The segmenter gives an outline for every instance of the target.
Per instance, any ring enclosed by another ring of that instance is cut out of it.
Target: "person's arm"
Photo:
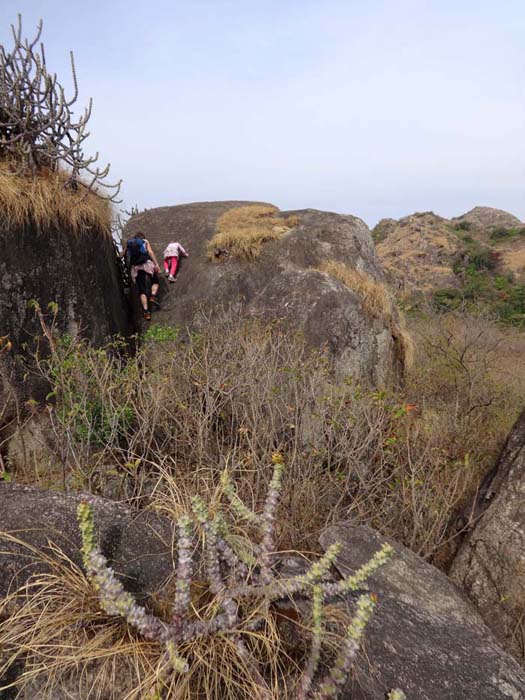
[[[146,240],[146,243],[148,254],[153,261],[157,269],[157,271],[160,271],[160,267],[155,255],[155,254],[148,240]]]
[[[188,257],[189,255],[180,243],[178,243],[180,251],[184,257]]]

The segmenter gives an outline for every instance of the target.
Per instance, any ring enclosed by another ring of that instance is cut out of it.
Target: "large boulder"
[[[383,315],[368,313],[358,292],[332,275],[317,268],[330,261],[361,272],[378,285],[383,285],[383,277],[368,228],[361,219],[311,209],[292,212],[274,212],[284,223],[293,217],[295,223],[281,238],[263,244],[262,254],[253,261],[219,256],[219,263],[210,258],[208,245],[215,233],[219,218],[231,209],[256,204],[248,202],[207,202],[147,210],[131,218],[126,229],[128,234],[143,230],[150,241],[160,261],[164,248],[170,240],[177,239],[189,250],[190,258],[183,260],[176,284],[170,286],[163,298],[163,309],[155,317],[161,323],[196,328],[211,312],[234,307],[238,313],[264,319],[283,319],[286,324],[303,332],[307,343],[314,347],[328,347],[334,360],[335,369],[340,377],[349,375],[371,384],[385,384],[401,377],[404,361],[403,342],[392,321],[395,310],[387,309]]]
[[[521,661],[525,661],[525,452],[525,412],[523,412],[513,427],[497,463],[482,488],[477,505],[478,522],[462,546],[453,563],[450,574],[453,580],[462,587],[481,613],[486,622],[505,647]]]
[[[34,549],[50,554],[50,545],[58,546],[76,565],[81,565],[80,534],[77,519],[77,507],[81,496],[37,489],[27,486],[0,482],[0,533],[13,533],[22,543],[17,543],[0,537],[0,598],[9,591],[24,584],[30,576],[42,570],[43,566],[23,543]],[[101,549],[112,565],[125,582],[126,588],[142,598],[158,590],[173,572],[172,546],[174,531],[171,521],[152,512],[144,511],[133,514],[124,506],[102,498],[94,498],[94,515]]]
[[[402,689],[408,698],[420,700],[520,700],[525,697],[525,675],[514,659],[503,651],[474,607],[445,575],[399,544],[391,542],[395,551],[393,557],[369,579],[369,587],[378,597],[377,608],[365,631],[364,651],[367,661],[360,664],[343,697],[354,700],[384,700],[389,690],[396,687]],[[368,527],[342,523],[327,529],[320,539],[324,548],[337,541],[344,545],[336,566],[345,575],[366,563],[386,539]]]
[[[38,380],[34,373],[27,374],[27,362],[35,347],[34,339],[42,336],[42,330],[34,309],[29,303],[34,300],[39,304],[48,323],[65,332],[80,334],[96,344],[100,344],[115,334],[128,334],[130,330],[128,309],[119,273],[114,245],[109,232],[90,228],[74,233],[66,227],[51,226],[44,228],[28,225],[16,228],[8,225],[0,213],[0,246],[2,250],[0,261],[0,337],[7,336],[11,346],[10,353],[0,353],[0,405],[5,406],[11,397],[13,405],[34,397],[40,399],[46,391],[46,385]],[[48,306],[51,301],[59,305],[55,320]],[[5,422],[11,417],[5,409],[1,418]],[[41,343],[41,350],[45,351],[45,343]]]

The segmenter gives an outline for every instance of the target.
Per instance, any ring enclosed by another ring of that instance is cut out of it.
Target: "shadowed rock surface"
[[[507,649],[523,662],[525,658],[525,425],[525,412],[523,412],[514,426],[488,483],[483,486],[478,504],[478,512],[485,512],[463,545],[453,563],[450,575],[464,590],[480,611],[486,622]]]
[[[408,698],[423,700],[520,700],[525,697],[525,675],[514,659],[503,651],[475,609],[445,575],[399,544],[391,542],[395,549],[394,556],[369,579],[369,588],[379,596],[376,610],[365,632],[364,652],[367,657],[360,660],[357,672],[342,697],[349,700],[384,700],[389,690],[395,687],[402,689]],[[342,523],[327,529],[320,539],[324,548],[337,541],[343,544],[337,567],[342,574],[347,574],[367,562],[386,539],[370,528]]]
[[[127,589],[142,597],[157,590],[173,572],[172,546],[173,528],[170,521],[146,510],[133,515],[125,506],[100,498],[95,498],[94,510],[96,527],[102,551],[114,569],[121,577]],[[20,539],[39,550],[49,552],[48,542],[58,545],[75,564],[81,565],[80,538],[76,511],[81,496],[42,490],[17,484],[0,483],[0,531],[13,533]],[[0,595],[5,595],[8,590],[23,584],[30,576],[43,568],[39,563],[31,564],[31,553],[23,546],[2,540],[0,551]]]
[[[9,399],[23,401],[35,395],[39,399],[46,388],[33,377],[23,378],[24,369],[20,363],[12,361],[15,355],[22,352],[27,360],[24,344],[32,346],[35,336],[42,337],[41,329],[33,309],[28,307],[29,300],[37,300],[49,319],[48,302],[56,302],[58,306],[57,327],[69,333],[79,332],[95,344],[100,344],[114,334],[128,334],[130,330],[127,305],[117,268],[113,241],[93,230],[76,235],[67,230],[27,228],[9,231],[0,223],[0,246],[2,250],[0,261],[0,336],[8,336],[12,344],[12,351],[9,357],[4,356],[0,374],[0,406],[5,406]],[[9,393],[9,379],[13,380],[16,391],[14,395]],[[6,420],[10,417],[4,412],[0,419]]]
[[[127,235],[142,229],[150,241],[160,262],[164,248],[171,239],[180,240],[191,256],[183,260],[177,280],[164,294],[162,310],[153,319],[166,324],[197,328],[205,321],[200,311],[203,307],[213,312],[232,306],[240,313],[262,319],[281,319],[303,332],[308,343],[314,347],[328,346],[334,360],[336,372],[341,376],[350,375],[373,384],[384,384],[402,374],[403,357],[387,323],[364,312],[360,297],[337,279],[314,269],[327,259],[337,261],[366,273],[381,283],[383,278],[368,227],[359,218],[308,209],[294,212],[280,212],[282,216],[297,215],[299,223],[279,240],[265,243],[261,257],[251,262],[231,259],[218,263],[210,262],[205,248],[214,234],[218,218],[229,209],[255,203],[251,202],[206,202],[148,210],[131,218],[127,227]]]

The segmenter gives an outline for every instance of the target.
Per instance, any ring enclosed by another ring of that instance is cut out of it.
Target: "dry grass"
[[[27,548],[32,560],[46,566],[47,572],[34,575],[24,587],[8,595],[0,604],[0,680],[16,662],[24,662],[24,672],[12,683],[19,693],[46,698],[61,696],[88,697],[94,700],[137,700],[161,698],[165,700],[189,700],[196,697],[205,697],[211,700],[244,700],[247,696],[259,700],[273,700],[287,695],[277,693],[277,688],[285,689],[282,683],[283,673],[288,659],[281,649],[280,636],[273,617],[267,613],[266,623],[256,632],[239,626],[238,633],[268,673],[268,687],[260,688],[251,675],[245,659],[240,656],[230,635],[219,633],[179,646],[180,654],[191,660],[189,673],[177,676],[167,669],[163,645],[142,639],[122,618],[108,616],[100,607],[97,594],[82,570],[59,549],[53,546],[47,555],[6,533],[0,533],[1,540],[8,540]],[[195,609],[196,616],[205,619],[212,614],[211,604],[208,600]],[[243,620],[247,625],[263,611],[254,608]],[[0,685],[0,691],[7,687]]]
[[[234,632],[218,632],[177,645],[177,653],[188,661],[189,671],[184,674],[175,674],[170,669],[163,644],[143,640],[121,617],[111,617],[102,611],[96,591],[82,570],[53,544],[47,554],[8,533],[0,533],[0,540],[26,549],[28,557],[43,570],[33,575],[23,587],[6,596],[0,604],[0,691],[13,688],[23,697],[88,697],[95,700],[190,700],[199,696],[211,700],[283,700],[293,698],[307,652],[313,621],[310,614],[299,608],[291,600],[282,608],[266,604],[264,597],[254,596],[243,603],[239,622]],[[333,606],[325,606],[326,629],[323,638],[324,660],[330,662],[340,646],[350,619],[346,610]],[[217,613],[218,602],[196,573],[192,586],[191,619],[212,620]],[[166,623],[171,619],[175,582],[169,582],[150,602],[156,615],[165,614]],[[4,680],[14,668],[25,668],[10,685]],[[178,490],[177,480],[166,474],[169,490],[173,493]],[[220,493],[211,494],[211,501],[220,499]],[[255,619],[264,621],[253,630]],[[244,651],[235,641],[243,641]]]
[[[393,314],[393,304],[391,296],[385,285],[375,280],[369,275],[353,268],[341,262],[333,260],[326,260],[317,268],[321,271],[326,273],[342,282],[345,286],[354,291],[359,297],[366,312],[374,318],[380,318],[386,321],[391,321]]]
[[[67,230],[76,235],[90,228],[110,237],[111,213],[111,205],[108,200],[89,191],[80,185],[77,191],[64,188],[64,176],[59,173],[54,173],[49,170],[43,170],[34,176],[16,173],[16,167],[5,161],[0,161],[0,219],[4,228],[15,230],[35,225],[38,229],[58,228]]]
[[[126,498],[132,506],[149,506],[174,519],[188,509],[191,495],[200,493],[213,511],[220,498],[220,472],[226,465],[239,495],[252,510],[260,510],[271,477],[270,456],[277,449],[286,456],[287,467],[277,525],[278,549],[316,550],[319,533],[328,524],[343,520],[367,524],[405,544],[427,560],[446,569],[469,522],[471,504],[521,406],[525,387],[525,334],[498,326],[489,319],[460,314],[412,318],[410,329],[417,341],[415,363],[404,392],[392,395],[382,392],[363,393],[353,382],[333,382],[326,355],[306,352],[301,339],[278,327],[223,319],[185,342],[150,342],[129,360],[74,342],[57,346],[58,358],[41,369],[54,372],[56,397],[49,432],[64,469],[58,480],[75,489]],[[288,647],[277,617],[269,616],[261,631],[239,631],[266,673],[267,687],[264,695],[227,634],[200,641],[183,652],[193,659],[189,675],[164,677],[160,645],[142,640],[119,621],[102,614],[83,573],[56,551],[48,570],[1,604],[0,633],[4,667],[25,656],[27,673],[18,679],[40,697],[54,697],[61,686],[82,687],[93,700],[140,700],[151,697],[189,700],[195,696],[230,700],[286,698],[294,686],[293,673],[304,662],[305,644],[298,650]],[[195,590],[194,613],[204,619],[213,615],[213,604],[204,592]],[[158,615],[169,610],[170,583],[150,601]],[[250,542],[249,526],[236,524],[233,531],[240,548]],[[298,622],[307,641],[310,620]],[[32,476],[17,473],[18,481]]]
[[[278,208],[270,205],[249,205],[231,209],[224,213],[218,220],[215,234],[208,244],[208,255],[210,259],[217,261],[229,256],[240,259],[251,260],[255,259],[261,254],[264,243],[279,239],[290,229],[298,224],[298,218],[294,216],[283,218],[278,215]]]
[[[389,326],[396,345],[398,355],[402,360],[403,366],[406,370],[413,364],[414,354],[413,341],[409,332],[403,315],[395,306],[393,298],[386,286],[382,283],[375,280],[369,275],[340,262],[333,260],[325,260],[317,269],[339,280],[347,287],[355,292],[359,297],[366,313],[375,318],[381,319]]]
[[[318,536],[326,525],[351,517],[397,539],[431,561],[447,541],[457,536],[456,514],[471,498],[501,439],[504,420],[495,435],[486,426],[500,422],[507,405],[485,401],[476,409],[461,402],[466,394],[461,372],[448,356],[438,368],[433,361],[435,352],[419,353],[407,388],[397,394],[364,392],[351,381],[335,382],[331,374],[329,358],[321,352],[307,352],[300,336],[292,337],[286,329],[224,318],[185,343],[150,343],[129,361],[75,344],[61,349],[52,376],[57,398],[47,436],[61,471],[55,474],[55,485],[127,499],[133,504],[155,504],[164,508],[185,508],[191,493],[212,494],[223,466],[228,465],[242,499],[255,510],[263,500],[272,474],[268,466],[272,452],[279,449],[286,457],[287,469],[278,528],[278,547],[315,551]],[[34,481],[35,476],[20,465],[15,475],[18,481]],[[475,350],[481,361],[488,351],[482,343]],[[176,476],[175,491],[168,475]]]

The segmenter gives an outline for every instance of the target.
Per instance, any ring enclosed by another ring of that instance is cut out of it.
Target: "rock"
[[[515,216],[505,211],[489,207],[477,206],[468,212],[451,220],[454,225],[463,224],[465,223],[478,230],[484,230],[499,227],[510,228],[519,227],[523,225],[521,221]]]
[[[483,513],[454,560],[450,574],[451,578],[464,589],[470,599],[477,607],[488,625],[509,652],[516,656],[521,662],[525,661],[525,624],[524,620],[525,606],[525,412],[523,412],[512,429],[495,467],[482,487],[477,506],[478,513]]]
[[[376,245],[386,239],[391,232],[396,228],[398,222],[394,219],[390,218],[382,218],[376,225],[372,230],[372,235],[374,242],[375,240]]]
[[[23,479],[32,482],[39,481],[42,476],[51,483],[62,481],[64,474],[64,468],[58,456],[54,438],[54,430],[49,417],[45,412],[36,413],[17,426],[13,433],[6,442],[6,461],[12,474],[23,475]]]
[[[91,229],[75,234],[67,229],[50,228],[46,230],[30,227],[15,229],[7,227],[0,214],[0,244],[2,251],[0,262],[0,337],[7,335],[12,345],[10,356],[3,354],[0,383],[0,405],[5,407],[0,421],[6,422],[16,413],[16,403],[21,404],[29,398],[41,399],[47,392],[47,386],[32,373],[27,374],[27,362],[35,347],[34,339],[43,335],[34,311],[28,304],[32,299],[38,301],[49,323],[52,316],[47,304],[54,301],[59,305],[56,326],[63,331],[80,334],[96,344],[100,344],[114,334],[128,334],[130,330],[127,305],[117,267],[114,245],[110,237]],[[15,361],[15,355],[23,354],[24,362]],[[5,410],[6,403],[13,408],[9,411]]]
[[[173,572],[172,546],[173,528],[169,520],[149,511],[132,514],[125,506],[97,497],[94,508],[96,526],[102,551],[118,574],[123,577],[127,589],[139,597],[144,597],[157,590]],[[48,491],[25,486],[0,482],[0,532],[16,532],[17,537],[38,550],[47,551],[51,542],[61,548],[74,563],[81,565],[80,538],[76,512],[80,496]],[[29,576],[42,569],[42,563],[31,563],[31,553],[23,546],[3,540],[0,552],[0,596],[28,581]]]
[[[160,260],[165,247],[171,239],[179,239],[191,255],[183,260],[176,284],[170,286],[163,298],[163,310],[154,316],[159,323],[197,328],[209,318],[198,312],[203,308],[214,311],[234,307],[237,313],[270,320],[278,319],[303,332],[307,343],[316,348],[327,346],[334,360],[336,373],[341,377],[351,375],[370,384],[386,384],[399,378],[403,370],[403,350],[391,323],[366,313],[359,295],[336,278],[317,269],[323,262],[331,260],[361,271],[380,284],[384,281],[368,227],[359,218],[308,209],[295,212],[276,212],[276,216],[284,218],[294,215],[298,223],[278,240],[264,243],[262,254],[253,262],[220,255],[224,262],[214,263],[207,256],[207,245],[214,235],[219,217],[233,208],[255,204],[248,202],[210,202],[152,209],[130,218],[127,234],[143,230]]]
[[[351,700],[383,700],[390,689],[397,687],[404,691],[407,697],[420,700],[522,700],[525,696],[525,674],[514,659],[502,650],[475,609],[445,575],[399,544],[391,542],[395,550],[392,559],[369,579],[369,588],[379,596],[376,610],[366,629],[364,647],[366,661],[362,659],[354,678],[348,685],[342,697]],[[368,527],[341,523],[328,529],[320,538],[324,548],[337,541],[344,545],[338,560],[338,570],[346,574],[367,562],[386,539]]]

